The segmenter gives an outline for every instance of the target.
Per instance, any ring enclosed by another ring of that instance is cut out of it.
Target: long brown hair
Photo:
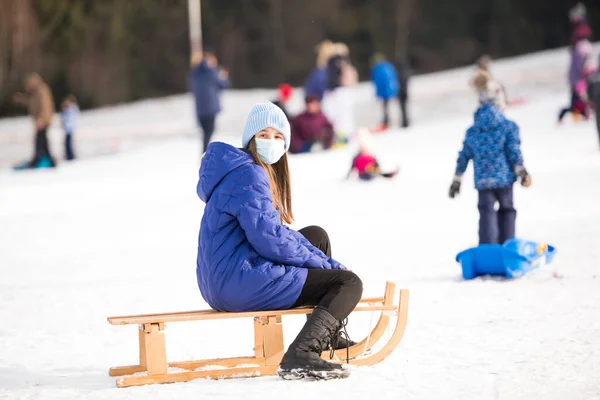
[[[257,151],[255,140],[253,137],[248,144],[247,149],[254,159],[257,164],[264,168],[267,173],[269,180],[269,184],[274,206],[280,213],[282,223],[291,224],[294,220],[292,209],[292,203],[290,177],[287,155],[287,152],[274,164],[270,165],[262,161]]]

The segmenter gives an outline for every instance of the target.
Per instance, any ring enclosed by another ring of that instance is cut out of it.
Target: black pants
[[[47,135],[47,131],[48,127],[44,127],[36,132],[35,139],[34,155],[32,159],[29,164],[30,168],[35,168],[44,157],[48,157],[53,168],[56,164],[55,161],[50,152]]]
[[[408,98],[407,93],[401,92],[398,97],[400,106],[401,120],[402,118],[401,125],[403,127],[407,127],[409,126],[407,110],[407,102]],[[390,99],[383,99],[382,106],[383,104],[383,120],[382,122],[385,127],[389,126],[389,103]]]
[[[387,127],[388,125],[389,127],[389,99],[383,99],[382,106],[383,104],[383,119],[382,124]]]
[[[72,132],[67,132],[65,136],[65,143],[64,141],[65,148],[65,159],[67,160],[71,160],[75,159],[75,155],[73,150],[72,137]]]
[[[358,303],[362,295],[362,282],[358,276],[352,272],[344,270],[334,270],[314,269],[309,269],[307,278],[300,295],[293,307],[306,306],[318,306],[327,310],[339,321],[344,320],[352,311]],[[314,246],[320,249],[326,256],[331,257],[331,247],[328,235],[325,230],[317,226],[309,226],[298,231]]]
[[[402,120],[401,126],[405,128],[409,126],[408,111],[407,112],[408,95],[407,91],[401,89],[399,96],[401,116]]]
[[[506,188],[499,189],[479,190],[479,196],[478,207],[480,212],[479,233],[479,240],[480,244],[502,244],[507,240],[515,237],[515,233],[516,211],[513,205],[513,188],[512,185]],[[497,201],[500,204],[496,212],[495,205]]]
[[[212,115],[214,116],[200,117],[198,120],[201,127],[203,131],[203,147],[201,150],[201,155],[205,152],[209,144],[215,129],[215,123],[216,115]]]

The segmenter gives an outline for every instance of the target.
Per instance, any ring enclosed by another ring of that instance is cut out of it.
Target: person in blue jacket
[[[373,57],[372,61],[371,78],[376,90],[376,97],[382,100],[383,108],[383,115],[382,128],[386,130],[389,125],[389,101],[393,98],[398,97],[399,91],[400,91],[398,78],[396,70],[392,64],[386,60],[385,56],[380,53],[376,53]]]
[[[191,69],[189,82],[191,91],[193,94],[195,102],[195,108],[198,125],[202,128],[203,134],[203,146],[200,154],[202,154],[207,148],[215,129],[215,122],[217,114],[221,111],[220,96],[220,91],[228,86],[228,70],[218,68],[218,61],[213,51],[205,50],[200,61]]]
[[[459,153],[454,178],[449,193],[450,198],[454,198],[460,191],[461,180],[470,160],[473,160],[475,185],[479,194],[478,207],[480,215],[479,226],[479,244],[503,244],[508,239],[515,237],[516,211],[513,204],[513,183],[519,178],[522,186],[527,187],[531,186],[531,178],[524,166],[520,145],[519,128],[514,122],[506,119],[499,109],[494,106],[492,102],[487,102],[478,108],[474,115],[474,125],[467,130],[462,149]],[[498,210],[494,209],[497,202],[499,205]]]
[[[278,369],[278,374],[285,379],[298,379],[306,377],[321,379],[344,378],[349,374],[342,366],[324,361],[320,357],[321,352],[329,347],[337,348],[345,320],[362,297],[362,283],[359,277],[331,257],[331,247],[327,233],[321,227],[313,226],[296,231],[288,227],[293,220],[290,179],[287,154],[290,144],[290,125],[281,109],[267,101],[255,105],[251,110],[243,131],[241,149],[219,141],[210,144],[201,162],[197,192],[201,200],[206,203],[199,231],[197,266],[197,280],[203,298],[214,310],[232,312],[285,309],[302,306],[316,306],[303,328],[285,354]]]

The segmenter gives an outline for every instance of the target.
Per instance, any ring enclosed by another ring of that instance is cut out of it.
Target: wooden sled
[[[262,311],[238,313],[220,312],[211,310],[114,317],[106,318],[111,325],[122,325],[135,324],[139,326],[139,365],[114,367],[109,369],[109,375],[119,377],[116,382],[117,387],[125,387],[159,383],[182,382],[200,378],[218,379],[275,375],[285,350],[283,341],[282,316],[308,314],[312,313],[312,308],[296,308],[287,310]],[[227,319],[232,318],[254,318],[254,356],[174,362],[166,362],[165,324],[172,322]],[[400,290],[398,303],[394,305],[395,287],[394,282],[386,282],[384,297],[363,298],[353,312],[380,312],[380,317],[376,325],[364,340],[349,348],[349,364],[358,365],[373,365],[388,357],[401,341],[407,324],[408,302],[408,290]],[[381,338],[386,331],[392,316],[395,321],[395,328],[387,343],[375,352],[367,354]],[[330,362],[345,363],[347,359],[347,350],[337,350],[331,360],[329,351],[323,352],[322,357]]]

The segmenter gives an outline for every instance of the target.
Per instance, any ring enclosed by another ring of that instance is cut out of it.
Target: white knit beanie
[[[283,135],[285,143],[286,150],[288,150],[290,146],[290,125],[283,111],[277,106],[271,102],[267,101],[256,104],[251,110],[243,130],[242,147],[246,147],[249,142],[257,133],[266,128],[270,127],[275,129]]]

